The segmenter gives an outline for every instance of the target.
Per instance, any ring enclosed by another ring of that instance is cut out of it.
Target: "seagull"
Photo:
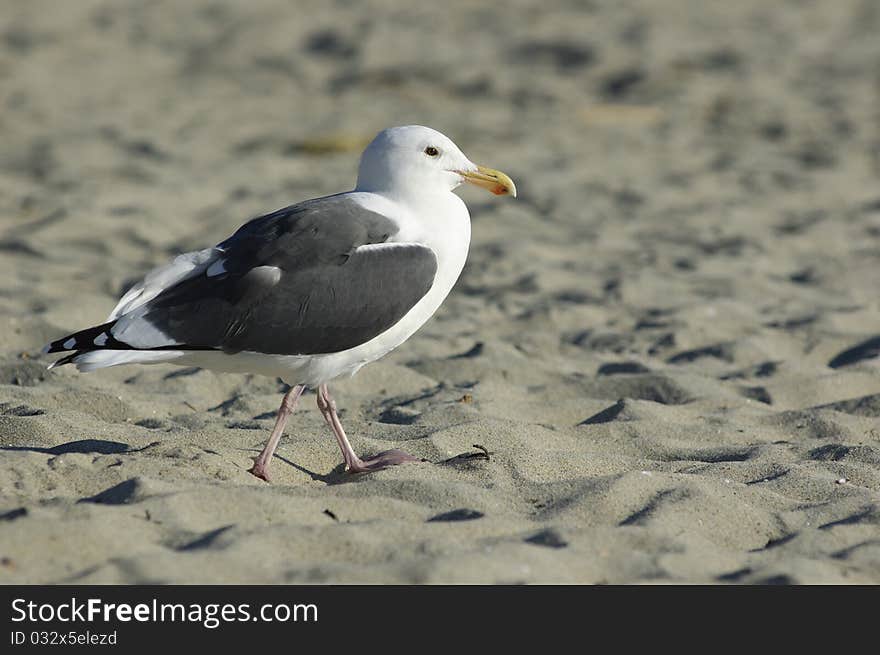
[[[342,426],[327,383],[353,375],[366,364],[379,359],[406,341],[434,314],[454,286],[466,261],[470,240],[470,215],[463,201],[452,191],[467,182],[499,195],[517,196],[514,183],[505,173],[472,163],[450,138],[428,127],[413,125],[384,129],[362,153],[355,190],[301,202],[250,220],[216,246],[179,255],[169,263],[155,269],[124,294],[104,323],[63,337],[45,347],[44,353],[71,352],[48,367],[70,364],[85,372],[117,365],[168,363],[227,372],[244,372],[282,378],[290,386],[281,403],[271,435],[249,472],[269,482],[269,465],[291,413],[307,387],[316,390],[318,408],[340,446],[346,472],[361,473],[421,460],[395,448],[364,459],[355,453]]]

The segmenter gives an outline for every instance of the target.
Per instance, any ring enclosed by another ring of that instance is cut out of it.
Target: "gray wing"
[[[244,350],[273,354],[296,355],[340,352],[370,340],[396,324],[431,288],[438,267],[435,253],[424,245],[386,242],[399,228],[391,219],[368,210],[344,196],[332,196],[295,205],[252,220],[215,248],[217,255],[202,273],[177,282],[115,321],[74,335],[76,348],[195,349],[217,349],[232,353]]]

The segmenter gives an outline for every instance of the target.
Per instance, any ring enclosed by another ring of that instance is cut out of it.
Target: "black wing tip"
[[[71,350],[71,348],[66,348],[63,344],[73,337],[69,336],[64,338],[57,340],[45,346],[41,351],[43,355],[56,353],[63,352]]]
[[[73,338],[72,335],[64,338],[57,340],[43,347],[41,354],[45,355],[54,353],[70,351],[72,348],[66,348],[63,344]]]
[[[106,323],[73,333],[52,342],[43,348],[42,354],[49,354],[61,352],[78,351],[84,352],[89,350],[110,349],[132,349],[129,345],[115,339],[110,331],[115,321]],[[102,336],[105,338],[99,345],[95,340]]]

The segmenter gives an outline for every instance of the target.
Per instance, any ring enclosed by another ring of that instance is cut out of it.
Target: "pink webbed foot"
[[[342,426],[337,413],[335,402],[330,395],[326,384],[320,384],[317,390],[317,404],[327,423],[331,427],[342,453],[346,472],[352,474],[376,471],[392,466],[407,463],[425,461],[398,449],[394,449],[382,452],[376,455],[362,459],[354,452]]]
[[[252,474],[252,475],[267,482],[270,482],[270,478],[268,474],[268,468],[267,463],[262,462],[260,457],[254,458],[254,466],[247,471]]]
[[[351,474],[371,472],[383,469],[392,466],[415,462],[424,462],[424,459],[415,457],[399,449],[392,449],[364,459],[358,458],[346,464],[346,472]]]

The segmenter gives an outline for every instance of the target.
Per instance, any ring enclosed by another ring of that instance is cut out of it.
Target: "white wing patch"
[[[258,279],[264,284],[269,287],[276,285],[280,281],[282,273],[280,267],[264,265],[256,267],[250,270],[246,276],[248,278],[254,278]]]
[[[94,338],[93,342],[95,346],[103,347],[106,343],[108,339],[108,334],[105,332]]]
[[[111,329],[112,335],[118,340],[134,348],[151,349],[166,346],[176,345],[176,342],[163,332],[144,319],[146,309],[141,305],[130,312],[123,315]]]
[[[120,300],[109,316],[107,320],[112,321],[146,303],[158,295],[162,290],[183,280],[202,273],[208,267],[219,257],[221,251],[213,247],[179,255],[170,263],[152,270],[146,275],[142,281],[130,289]]]
[[[225,266],[226,260],[218,258],[208,267],[206,273],[207,277],[214,277],[222,274],[226,272],[227,270]]]
[[[385,242],[381,243],[375,243],[362,245],[354,249],[354,252],[362,252],[389,250],[410,248],[414,246],[419,247],[424,247],[419,244],[403,242]]]

